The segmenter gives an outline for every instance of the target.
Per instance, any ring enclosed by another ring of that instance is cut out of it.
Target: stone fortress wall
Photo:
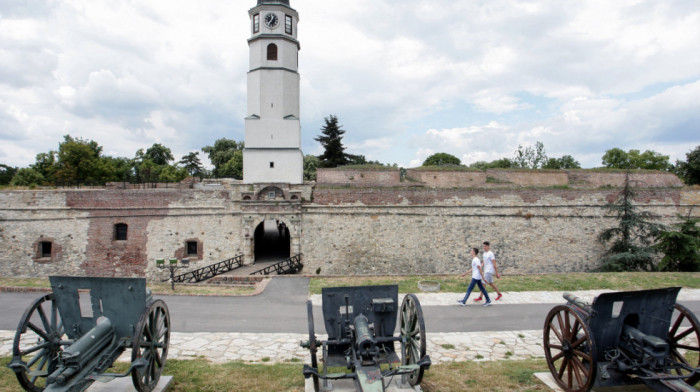
[[[6,249],[0,256],[0,276],[36,277],[54,274],[102,276],[145,276],[154,281],[166,277],[164,272],[155,268],[155,258],[183,257],[188,240],[198,243],[198,254],[190,256],[193,270],[243,253],[247,263],[253,262],[254,230],[264,219],[280,219],[290,228],[292,254],[302,252],[306,274],[339,275],[430,273],[459,273],[467,268],[468,247],[490,239],[502,271],[508,274],[587,271],[595,268],[604,248],[595,240],[600,230],[617,224],[603,206],[616,199],[624,180],[624,173],[575,170],[540,173],[514,170],[464,171],[407,170],[408,180],[401,182],[398,170],[320,170],[317,182],[294,186],[281,184],[245,185],[237,182],[211,181],[178,188],[138,189],[113,186],[108,189],[0,191],[0,240]],[[674,175],[657,172],[632,173],[631,180],[638,185],[636,203],[640,208],[659,214],[661,222],[670,223],[700,204],[700,187],[684,187]],[[114,230],[117,223],[129,226],[127,240],[116,240]],[[51,255],[41,254],[41,242],[51,242]],[[700,217],[700,209],[694,208],[692,214]]]

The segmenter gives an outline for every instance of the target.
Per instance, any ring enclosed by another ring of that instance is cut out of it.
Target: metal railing
[[[274,264],[251,273],[250,275],[254,275],[258,274],[263,275],[268,275],[273,272],[275,272],[279,275],[291,274],[295,274],[303,269],[303,263],[301,262],[301,258],[302,254],[300,253],[285,260],[281,262]]]
[[[243,255],[241,254],[233,258],[226,260],[220,262],[178,275],[173,278],[173,283],[194,283],[209,279],[213,277],[233,270],[239,268],[243,265]],[[168,278],[164,281],[170,280]]]

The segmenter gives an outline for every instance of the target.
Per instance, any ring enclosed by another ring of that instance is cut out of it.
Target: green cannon
[[[83,391],[96,381],[106,382],[115,378],[131,376],[136,390],[140,392],[151,392],[157,384],[166,361],[170,334],[170,319],[167,305],[161,300],[154,300],[146,287],[145,278],[111,278],[65,277],[51,276],[50,280],[52,292],[33,301],[21,318],[13,343],[13,357],[8,367],[14,371],[20,384],[28,392],[74,392]],[[105,373],[126,350],[131,350],[131,363],[126,373]]]
[[[323,317],[328,340],[321,341],[315,336],[312,303],[307,301],[309,340],[301,342],[302,347],[310,349],[311,364],[304,365],[303,373],[306,378],[312,378],[315,391],[333,391],[332,380],[352,380],[356,390],[365,392],[386,390],[389,383],[395,378],[400,388],[411,388],[421,382],[424,371],[430,367],[431,361],[426,352],[425,324],[420,303],[414,294],[407,294],[398,308],[398,285],[380,286],[371,286],[324,288],[322,292]],[[317,354],[319,347],[322,353],[322,369],[319,369]],[[400,321],[399,336],[394,336],[398,316]],[[345,368],[340,372],[330,373],[333,368]],[[396,342],[400,348],[400,353],[396,352]]]

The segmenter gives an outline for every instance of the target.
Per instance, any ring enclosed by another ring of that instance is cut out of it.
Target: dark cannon
[[[322,301],[323,317],[328,340],[319,341],[315,335],[311,300],[307,302],[309,340],[301,343],[303,347],[311,349],[311,364],[304,365],[303,375],[307,378],[312,377],[315,391],[333,391],[331,380],[352,379],[357,391],[384,391],[395,376],[401,387],[410,387],[418,384],[422,381],[423,372],[430,367],[430,359],[426,352],[425,324],[420,303],[414,294],[405,295],[400,310],[398,306],[398,285],[380,286],[346,287],[326,288],[322,289]],[[322,352],[322,370],[320,371],[316,352],[320,347]],[[399,336],[393,336],[397,321],[397,314],[400,320]],[[329,368],[345,368],[340,373],[329,373]],[[397,354],[395,346],[398,341],[401,358]]]
[[[694,314],[675,301],[681,288],[660,289],[600,294],[591,305],[570,294],[563,295],[568,304],[555,306],[548,314],[544,325],[543,336],[545,356],[552,375],[561,388],[568,392],[590,391],[594,387],[613,387],[644,383],[654,391],[699,391],[693,387],[700,379],[700,345],[700,324]]]
[[[13,357],[8,367],[14,371],[21,386],[29,392],[49,391],[74,392],[86,390],[94,381],[106,382],[114,378],[131,376],[135,388],[140,392],[151,392],[157,384],[166,361],[170,334],[170,321],[168,308],[162,300],[154,300],[146,289],[145,278],[111,278],[59,277],[51,276],[50,281],[53,292],[36,299],[26,310],[19,323],[13,343]],[[131,349],[131,365],[124,374],[105,373],[127,349]]]

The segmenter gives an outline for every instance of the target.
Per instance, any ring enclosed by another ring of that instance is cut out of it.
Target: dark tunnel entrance
[[[289,230],[284,222],[276,220],[267,220],[260,223],[256,228],[254,234],[254,254],[256,263],[260,262],[286,259],[290,257],[290,239]]]

